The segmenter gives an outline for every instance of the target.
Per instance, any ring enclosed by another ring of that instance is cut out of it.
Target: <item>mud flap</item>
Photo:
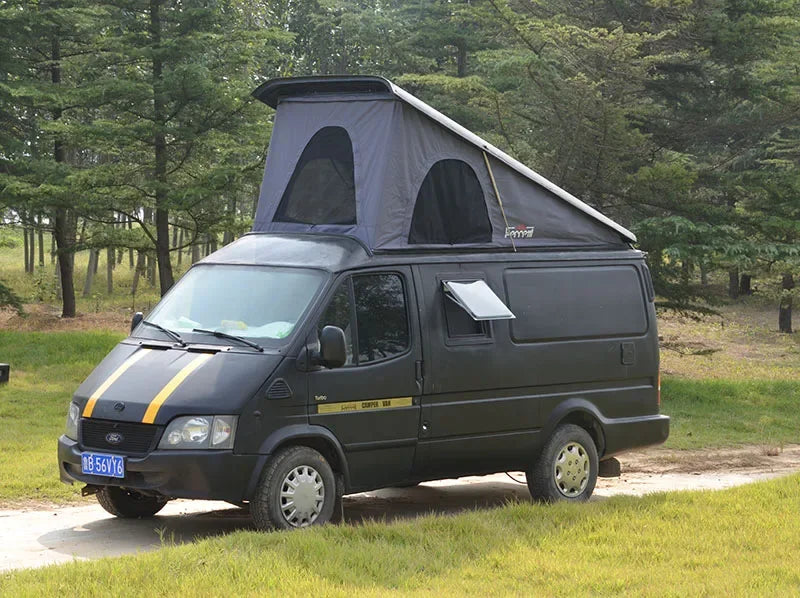
[[[599,462],[598,477],[605,478],[619,477],[621,474],[621,464],[617,459],[613,457]]]
[[[334,524],[340,524],[344,522],[343,505],[344,481],[342,474],[336,474],[336,494],[333,513],[331,517],[330,522]]]

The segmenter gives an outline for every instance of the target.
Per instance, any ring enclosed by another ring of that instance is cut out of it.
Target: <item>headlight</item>
[[[159,449],[229,449],[233,448],[237,416],[187,416],[177,418],[171,421],[165,431],[159,444]]]
[[[80,410],[77,404],[71,401],[68,411],[65,430],[65,436],[73,440],[78,440],[78,423],[80,416]]]

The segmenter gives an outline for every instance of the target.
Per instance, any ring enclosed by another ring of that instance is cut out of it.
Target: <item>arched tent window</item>
[[[313,136],[304,149],[290,180],[284,192],[274,218],[275,222],[290,222],[314,225],[323,224],[356,224],[356,207],[352,143],[346,130],[341,127],[324,127]]]
[[[409,244],[451,244],[484,243],[490,242],[492,238],[492,229],[482,189],[474,170],[464,161],[453,159],[437,161],[428,172],[421,186],[417,196],[408,240]]]

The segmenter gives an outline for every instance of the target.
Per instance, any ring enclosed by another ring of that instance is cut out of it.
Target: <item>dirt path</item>
[[[55,563],[120,555],[155,549],[165,542],[183,543],[240,529],[252,529],[247,512],[224,503],[200,501],[173,501],[155,518],[148,520],[122,520],[111,517],[95,503],[87,501],[87,506],[57,507],[34,507],[0,511],[0,571],[41,566]],[[619,478],[599,479],[593,501],[620,494],[640,495],[652,492],[681,490],[720,489],[800,471],[800,445],[792,445],[772,456],[759,446],[733,450],[685,451],[652,450],[621,456],[622,474]],[[506,474],[425,483],[415,488],[384,490],[347,496],[344,505],[346,522],[353,523],[373,518],[398,519],[429,513],[453,513],[469,509],[489,508],[501,505],[510,500],[529,500],[526,486],[511,480]],[[515,472],[514,477],[522,481],[523,475]]]

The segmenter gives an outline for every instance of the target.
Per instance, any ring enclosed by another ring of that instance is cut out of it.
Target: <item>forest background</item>
[[[757,290],[775,305],[777,329],[791,333],[792,302],[800,259],[800,0],[172,0],[0,0],[0,246],[22,248],[24,281],[4,261],[0,276],[0,303],[21,310],[29,300],[59,301],[63,317],[76,316],[76,254],[89,256],[80,261],[83,297],[119,293],[135,297],[144,285],[164,294],[187,265],[251,229],[274,113],[248,93],[266,78],[315,74],[378,74],[389,78],[636,233],[649,262],[662,307],[698,311],[713,310],[719,297],[710,291],[709,279],[723,280],[731,298]],[[94,279],[102,260],[107,288],[100,292]]]

